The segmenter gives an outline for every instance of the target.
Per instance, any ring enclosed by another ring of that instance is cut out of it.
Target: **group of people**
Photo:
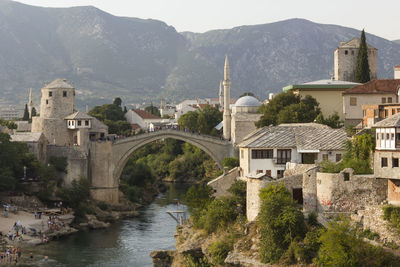
[[[26,235],[27,234],[26,229],[26,227],[22,226],[20,222],[21,221],[16,221],[18,222],[15,222],[12,228],[13,229],[8,232],[8,239],[11,241],[23,241],[24,239],[24,235]]]
[[[64,221],[60,220],[57,219],[59,218],[55,215],[53,216],[49,216],[47,224],[48,224],[48,228],[51,230],[60,230],[60,229],[65,227],[65,225]]]
[[[3,252],[0,253],[0,263],[1,265],[6,264],[10,264],[14,263],[17,264],[19,260],[20,260],[22,255],[22,251],[20,247],[16,248],[9,247],[11,248],[8,248]],[[32,257],[33,257],[32,253],[31,256]]]

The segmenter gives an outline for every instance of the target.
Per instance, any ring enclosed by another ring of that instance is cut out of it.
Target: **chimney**
[[[400,79],[400,65],[399,65],[395,67],[394,68],[394,79]]]

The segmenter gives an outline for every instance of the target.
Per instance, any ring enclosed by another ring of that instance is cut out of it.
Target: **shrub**
[[[108,203],[101,201],[102,202],[98,202],[97,205],[100,209],[104,211],[109,210],[109,208],[110,208]]]
[[[66,168],[68,164],[67,159],[66,157],[54,157],[54,156],[50,158],[49,163],[54,166],[54,167],[58,172],[62,172],[67,173],[67,172]]]
[[[378,240],[380,237],[381,236],[377,233],[372,231],[368,228],[369,229],[365,229],[361,234],[361,236],[366,238],[370,240]]]
[[[284,186],[283,184],[276,185],[270,184],[260,192],[260,197],[262,201],[261,209],[259,213],[259,227],[261,236],[260,249],[260,254],[262,262],[278,262],[281,257],[295,238],[303,239],[306,229],[304,221],[304,217],[297,203],[293,201],[290,194]]]
[[[236,180],[231,186],[228,190],[233,196],[236,202],[236,204],[239,213],[244,214],[246,213],[246,194],[247,196],[246,189],[246,182],[240,180]]]
[[[310,213],[307,218],[307,224],[310,226],[320,226],[320,225],[318,221],[318,214],[314,211]]]
[[[239,166],[239,159],[236,157],[228,157],[223,159],[222,164],[225,167],[229,167],[227,168],[232,169],[238,166]]]
[[[209,204],[199,220],[199,226],[204,229],[209,233],[215,232],[219,228],[223,228],[228,226],[232,222],[234,222],[238,214],[236,211],[236,203],[234,199],[230,197],[223,197],[219,199],[215,199]]]
[[[351,225],[349,221],[340,221],[336,222],[330,222],[326,231],[320,237],[321,246],[318,253],[318,256],[315,261],[318,266],[388,266],[398,266],[398,260],[390,253],[386,252],[380,247],[376,247],[366,243],[358,236],[355,228]]]
[[[390,222],[390,224],[394,227],[399,231],[400,231],[400,207],[396,207],[392,205],[387,205],[383,207],[384,216],[383,214],[383,217],[384,219]]]
[[[64,203],[65,202],[73,208],[76,209],[80,204],[82,202],[86,200],[90,197],[89,182],[86,178],[82,178],[77,181],[78,180],[73,180],[70,188],[60,188],[57,193],[58,196],[63,199]]]
[[[233,248],[233,242],[230,240],[224,239],[224,240],[213,242],[208,248],[209,251],[211,255],[212,260],[214,263],[222,265],[228,254]]]

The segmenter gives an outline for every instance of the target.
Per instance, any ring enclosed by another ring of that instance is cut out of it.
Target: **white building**
[[[277,126],[264,127],[256,130],[244,138],[239,145],[241,174],[242,177],[264,173],[273,178],[278,178],[283,177],[287,162],[303,164],[312,164],[326,160],[334,162],[340,161],[345,149],[345,143],[347,136],[344,129],[333,129],[327,126],[313,123],[285,124]]]
[[[130,124],[133,125],[138,125],[142,130],[146,131],[150,129],[150,124],[153,123],[160,123],[164,120],[163,119],[148,112],[143,110],[134,109],[130,109],[125,115],[125,117]]]

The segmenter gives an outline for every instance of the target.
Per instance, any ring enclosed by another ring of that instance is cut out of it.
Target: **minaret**
[[[32,110],[34,107],[32,93],[32,88],[30,88],[29,95],[28,106],[29,118],[32,118]]]
[[[224,75],[223,85],[224,87],[224,102],[223,123],[223,135],[224,139],[229,140],[231,137],[231,122],[230,101],[230,87],[231,83],[230,78],[230,71],[228,58],[227,54],[225,58]]]
[[[220,83],[219,92],[219,103],[221,110],[224,106],[223,93],[223,83],[221,79]]]

